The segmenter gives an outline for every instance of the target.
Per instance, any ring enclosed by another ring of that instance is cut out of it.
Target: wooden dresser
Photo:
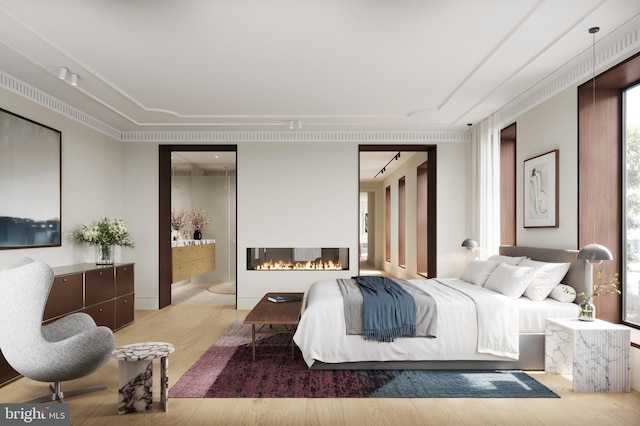
[[[134,318],[134,263],[121,263],[103,266],[88,263],[53,268],[54,274],[54,281],[44,310],[43,323],[52,322],[64,316],[77,312],[84,312],[92,316],[98,325],[106,326],[115,331],[133,322]],[[8,364],[0,352],[0,385],[5,383],[19,376]]]

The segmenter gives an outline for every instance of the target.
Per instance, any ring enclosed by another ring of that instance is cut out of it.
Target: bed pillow
[[[486,281],[491,274],[496,268],[500,263],[486,260],[484,261],[475,259],[468,264],[462,273],[460,279],[471,283],[477,285],[484,286]]]
[[[526,256],[522,256],[518,257],[502,255],[494,255],[490,257],[486,260],[493,261],[502,263],[506,263],[512,265],[519,265],[523,260],[527,259]]]
[[[525,296],[534,301],[541,301],[548,297],[552,290],[557,286],[567,273],[570,263],[554,263],[535,261],[530,259],[526,259],[521,262],[519,266],[537,267],[537,271],[534,277],[524,293]]]
[[[536,268],[530,267],[524,267],[511,265],[504,263],[500,263],[491,274],[487,280],[484,287],[497,292],[514,299],[521,297],[529,285],[536,272]]]
[[[574,288],[570,286],[563,284],[558,284],[552,291],[549,296],[551,298],[563,302],[572,303],[576,298],[576,292]]]

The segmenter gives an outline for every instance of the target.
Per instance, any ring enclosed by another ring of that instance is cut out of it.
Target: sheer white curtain
[[[469,129],[470,146],[469,153],[469,174],[470,204],[467,228],[470,233],[468,237],[476,240],[479,245],[479,258],[484,259],[489,256],[497,253],[500,242],[500,159],[499,155],[500,143],[499,122],[494,114],[478,124]]]

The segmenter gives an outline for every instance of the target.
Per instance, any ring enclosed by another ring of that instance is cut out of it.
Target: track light
[[[290,120],[289,123],[289,130],[293,130],[294,128],[294,122],[298,129],[302,129],[302,124],[301,120]]]
[[[398,153],[394,155],[394,156],[374,177],[374,179],[379,175],[384,173],[386,171],[386,167],[394,160],[399,160],[400,156],[400,150]]]
[[[71,85],[73,86],[77,86],[77,74],[73,73],[71,75]]]
[[[64,67],[62,67],[59,72],[58,77],[59,79],[64,80],[66,79],[66,74],[67,76],[68,69]]]

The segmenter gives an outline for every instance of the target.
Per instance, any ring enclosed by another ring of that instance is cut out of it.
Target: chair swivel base
[[[103,390],[107,389],[107,386],[99,386],[80,389],[67,391],[63,392],[61,389],[60,382],[56,382],[49,387],[53,393],[46,395],[24,402],[25,403],[37,403],[55,401],[63,402],[64,398]]]

